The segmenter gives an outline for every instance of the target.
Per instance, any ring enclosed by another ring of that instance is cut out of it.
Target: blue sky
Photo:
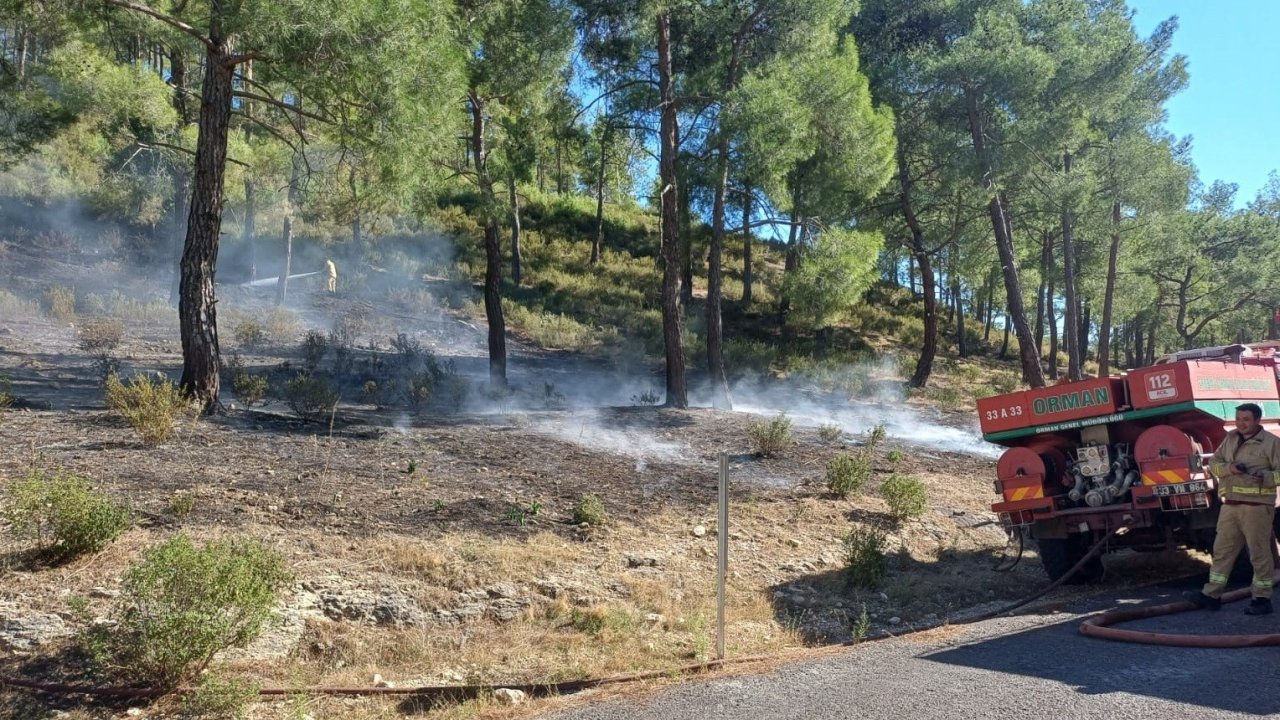
[[[1177,136],[1193,136],[1193,158],[1206,185],[1217,179],[1239,184],[1238,205],[1249,203],[1266,181],[1268,173],[1280,168],[1280,44],[1275,36],[1280,29],[1280,0],[1128,0],[1128,5],[1136,11],[1135,23],[1139,32],[1146,36],[1161,21],[1176,14],[1181,22],[1173,42],[1174,51],[1188,57],[1190,86],[1168,103],[1168,129]]]

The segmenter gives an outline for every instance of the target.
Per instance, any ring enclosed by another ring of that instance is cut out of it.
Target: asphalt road
[[[765,675],[692,681],[660,690],[651,696],[633,695],[625,699],[586,705],[548,716],[548,720],[663,720],[721,718],[839,720],[894,718],[955,720],[965,718],[1069,719],[1074,718],[1140,719],[1280,717],[1280,647],[1222,650],[1156,647],[1091,639],[1077,634],[1078,623],[1091,614],[1120,604],[1169,602],[1189,585],[1173,585],[1111,594],[1061,608],[1050,606],[1026,615],[860,645],[841,655],[790,665]],[[1243,615],[1244,601],[1216,612],[1190,612],[1127,624],[1127,628],[1202,634],[1280,633],[1280,615],[1258,618]]]

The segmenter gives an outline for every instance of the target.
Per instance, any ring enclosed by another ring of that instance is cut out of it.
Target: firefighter
[[[335,264],[331,258],[326,258],[325,264],[327,275],[327,291],[331,294],[336,293],[337,273]]]
[[[1219,481],[1219,496],[1222,500],[1209,578],[1200,593],[1189,594],[1187,599],[1202,609],[1217,610],[1231,570],[1240,552],[1247,546],[1253,569],[1252,599],[1244,613],[1251,615],[1266,615],[1272,612],[1271,600],[1275,570],[1272,551],[1277,479],[1280,474],[1280,439],[1261,427],[1262,410],[1256,403],[1245,403],[1236,408],[1234,431],[1229,432],[1212,457],[1209,468]]]

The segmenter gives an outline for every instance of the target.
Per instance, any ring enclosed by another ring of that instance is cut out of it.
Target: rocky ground
[[[776,457],[756,457],[747,438],[751,413],[657,409],[641,398],[653,380],[575,356],[541,352],[515,343],[512,364],[517,393],[498,397],[483,390],[482,330],[443,312],[424,322],[384,303],[300,294],[302,299],[264,348],[235,347],[248,368],[280,380],[299,367],[298,335],[307,328],[330,329],[359,306],[363,324],[347,370],[333,369],[344,400],[329,422],[300,421],[278,399],[249,411],[230,402],[222,414],[183,423],[174,439],[149,446],[104,410],[92,355],[78,348],[76,321],[58,321],[20,301],[0,317],[0,376],[8,376],[20,407],[0,416],[0,481],[9,483],[33,468],[72,471],[135,508],[139,523],[103,553],[58,567],[35,567],[25,560],[28,547],[0,532],[0,673],[57,676],[55,659],[87,622],[112,615],[122,573],[148,547],[181,531],[201,540],[238,534],[259,539],[287,558],[295,581],[279,607],[279,622],[256,644],[222,658],[222,667],[270,686],[539,682],[677,666],[714,653],[717,456],[730,453],[731,502],[727,645],[730,656],[846,641],[859,634],[937,624],[967,611],[1022,596],[1044,583],[1034,556],[1006,573],[995,569],[1008,550],[1006,535],[989,512],[993,460],[972,434],[970,417],[881,404],[831,407],[830,422],[843,427],[839,439],[823,439],[814,423],[797,423],[794,445]],[[360,369],[389,358],[384,337],[400,332],[456,365],[468,399],[412,412],[398,403],[379,409],[360,396]],[[117,355],[125,372],[158,370],[176,376],[181,361],[171,321],[159,311],[142,316],[135,306]],[[855,525],[888,529],[889,575],[873,591],[849,587],[841,541]],[[824,468],[836,455],[860,450],[877,418],[891,419],[889,437],[874,449],[875,476],[861,494],[841,500],[825,490]],[[370,699],[317,699],[255,706],[251,717],[380,717],[398,704]],[[894,472],[917,477],[929,489],[928,511],[918,520],[895,525],[878,494],[879,483]],[[69,717],[110,717],[122,708],[75,706],[8,693],[0,717],[35,717],[58,711]],[[1116,559],[1118,583],[1174,572],[1185,559]],[[223,318],[270,317],[266,299],[228,288]],[[609,520],[601,528],[574,524],[573,509],[587,493],[602,497]],[[433,710],[440,717],[508,714],[512,709],[488,700]],[[954,451],[956,438],[974,438],[972,452]],[[144,712],[159,716],[174,710],[163,703]],[[131,291],[144,304],[156,289]]]

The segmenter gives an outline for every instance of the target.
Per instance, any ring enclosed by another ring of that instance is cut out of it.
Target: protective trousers
[[[1231,503],[1222,505],[1217,525],[1217,532],[1213,550],[1213,558],[1208,581],[1202,591],[1204,595],[1215,598],[1221,597],[1228,582],[1228,578],[1239,553],[1247,546],[1253,569],[1252,596],[1256,598],[1271,598],[1274,578],[1274,563],[1272,555],[1273,521],[1276,508],[1272,505]]]

